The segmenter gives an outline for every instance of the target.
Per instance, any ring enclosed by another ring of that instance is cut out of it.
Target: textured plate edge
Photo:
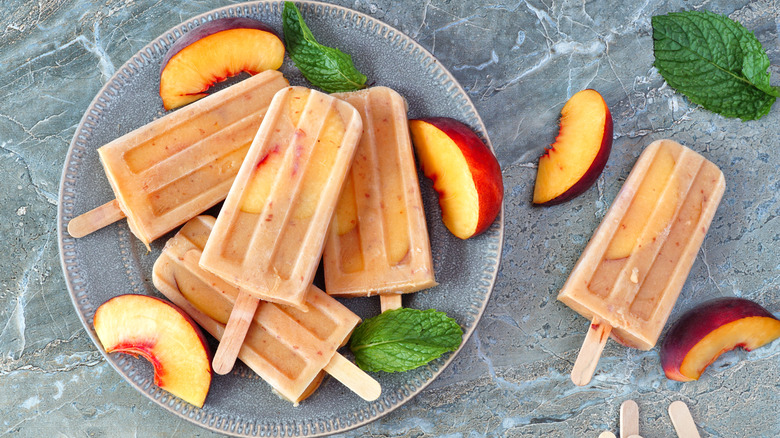
[[[181,36],[183,28],[192,29],[195,22],[200,25],[215,18],[252,14],[253,8],[272,7],[283,2],[273,0],[241,3],[213,9],[190,18],[172,27],[142,48],[120,67],[114,77],[104,84],[90,104],[78,124],[64,161],[59,190],[59,202],[57,214],[57,227],[60,263],[70,298],[89,337],[110,365],[131,385],[161,407],[176,415],[210,431],[238,437],[261,436],[300,436],[319,437],[344,432],[366,425],[388,414],[406,403],[432,383],[455,359],[476,330],[490,299],[499,272],[504,240],[505,211],[503,199],[499,215],[489,229],[478,238],[490,237],[496,239],[495,247],[490,248],[490,258],[496,261],[489,269],[482,268],[482,279],[488,284],[479,290],[484,295],[480,303],[471,303],[473,322],[464,333],[463,340],[457,351],[428,364],[420,370],[428,379],[423,382],[408,382],[397,391],[394,403],[387,400],[388,394],[383,393],[380,399],[369,403],[360,413],[354,412],[348,415],[362,417],[351,420],[346,418],[328,418],[328,424],[286,425],[278,423],[271,426],[273,435],[265,435],[269,428],[227,416],[218,416],[184,402],[152,384],[148,380],[136,381],[133,366],[120,366],[126,362],[123,358],[115,359],[103,349],[79,300],[78,281],[78,274],[69,274],[69,267],[77,268],[78,263],[67,258],[67,249],[76,240],[66,232],[66,217],[71,217],[72,211],[67,208],[68,182],[80,162],[78,141],[88,132],[93,107],[100,109],[101,102],[114,97],[116,79],[141,63],[145,63],[155,50],[164,52],[173,41]],[[346,7],[315,1],[294,2],[300,7],[314,8],[316,12],[337,13],[350,22],[382,35],[392,45],[409,47],[412,52],[419,49],[420,57],[430,59],[429,76],[442,79],[441,84],[448,83],[448,91],[460,108],[468,107],[466,124],[475,130],[491,151],[496,154],[484,124],[469,96],[453,75],[425,48],[406,34],[380,20]],[[313,427],[317,433],[298,433],[303,429],[311,432]]]

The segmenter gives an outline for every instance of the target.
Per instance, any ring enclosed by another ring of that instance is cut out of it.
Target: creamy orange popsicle
[[[377,382],[339,354],[337,350],[346,343],[361,318],[313,285],[306,299],[309,311],[305,313],[292,307],[262,302],[253,317],[244,343],[239,352],[239,358],[269,384],[280,396],[297,404],[313,392],[321,382],[324,370],[341,380],[361,396],[370,400],[377,398],[382,389]],[[187,313],[200,325],[217,339],[221,338],[239,292],[237,288],[198,266],[198,260],[214,223],[214,217],[199,216],[187,222],[175,236],[167,242],[163,252],[154,265],[153,281],[158,290]]]
[[[349,174],[337,205],[323,256],[326,290],[328,294],[342,296],[369,296],[379,294],[402,294],[436,286],[431,251],[409,131],[406,102],[400,94],[387,87],[374,87],[369,89],[333,95],[350,103],[358,110],[363,120],[363,133]]]
[[[559,294],[558,299],[582,315],[593,321],[572,375],[575,383],[584,384],[589,381],[608,334],[626,346],[647,350],[654,346],[681,291],[725,189],[725,180],[720,169],[701,155],[671,140],[659,140],[648,146],[638,160],[609,210],[594,234]]]
[[[257,131],[274,94],[289,84],[279,71],[269,70],[256,75],[164,116],[99,148],[98,153],[107,177],[116,197],[115,200],[71,220],[68,226],[69,233],[75,237],[81,237],[126,216],[130,230],[148,247],[149,243],[224,199]]]
[[[277,93],[270,107],[219,215],[200,262],[201,266],[256,297],[268,301],[304,308],[305,294],[311,283],[321,255],[329,223],[361,133],[362,122],[359,114],[351,105],[328,95],[302,87],[289,87]]]
[[[320,92],[301,87],[290,87],[277,92],[271,104],[221,210],[200,261],[201,267],[221,277],[241,290],[212,363],[214,371],[220,374],[228,373],[232,367],[244,336],[260,299],[306,309],[305,299],[319,262],[332,215],[362,130],[362,121],[356,109],[347,103]]]

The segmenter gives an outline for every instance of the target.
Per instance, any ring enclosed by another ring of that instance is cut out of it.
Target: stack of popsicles
[[[345,344],[360,319],[346,307],[311,284],[306,295],[307,312],[303,312],[295,307],[263,302],[252,318],[248,333],[239,352],[241,360],[272,386],[279,395],[296,404],[312,393],[322,380],[323,372],[329,373],[365,399],[374,401],[382,390],[377,382],[339,354],[336,350]],[[239,294],[239,289],[199,267],[199,260],[215,222],[211,216],[199,216],[189,221],[166,245],[153,270],[153,281],[158,290],[187,313],[200,325],[217,339],[223,339],[230,314]]]
[[[435,286],[432,258],[409,133],[405,99],[386,86],[332,96],[302,87],[290,87],[280,73],[269,70],[176,111],[103,146],[98,152],[117,199],[71,220],[68,230],[77,238],[127,216],[130,230],[146,245],[189,220],[165,248],[154,268],[154,285],[220,341],[213,363],[214,371],[224,374],[231,370],[238,356],[285,398],[297,404],[317,387],[325,371],[333,375],[363,397],[372,400],[379,396],[379,384],[337,353],[360,319],[311,283],[322,255],[325,267],[328,294],[344,296],[382,296],[383,309],[400,307],[400,295]],[[225,198],[218,217],[196,216]]]

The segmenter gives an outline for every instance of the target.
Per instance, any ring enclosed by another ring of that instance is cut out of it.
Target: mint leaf
[[[390,372],[398,372],[410,370],[423,365],[439,357],[446,352],[455,351],[461,343],[463,334],[462,330],[455,320],[448,317],[445,313],[434,310],[423,311],[415,309],[402,308],[385,312],[375,317],[366,320],[355,329],[350,340],[350,348],[355,356],[356,364],[362,369],[369,372],[383,371]]]
[[[289,56],[304,76],[315,86],[329,93],[353,91],[365,87],[366,77],[355,68],[351,56],[337,49],[319,44],[304,21],[298,8],[291,2],[287,1],[284,5],[282,16],[285,43]]]
[[[707,11],[687,11],[652,17],[655,60],[654,64],[669,85],[685,95],[692,101],[709,110],[727,117],[738,117],[744,120],[757,119],[767,114],[780,93],[777,87],[770,86],[769,59],[754,34],[730,18]]]

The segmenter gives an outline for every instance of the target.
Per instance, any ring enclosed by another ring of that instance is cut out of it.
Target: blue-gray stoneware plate
[[[282,1],[245,3],[217,9],[182,23],[150,43],[124,64],[95,97],[78,126],[65,162],[60,189],[58,227],[61,262],[72,301],[91,339],[102,352],[92,325],[95,308],[116,295],[132,293],[163,297],[151,283],[152,266],[170,234],[153,242],[151,253],[131,234],[124,220],[77,240],[66,232],[68,220],[114,198],[95,151],[98,147],[165,114],[158,91],[161,62],[167,50],[175,40],[203,23],[224,17],[245,16],[261,20],[282,35],[281,17]],[[382,396],[374,402],[365,402],[334,379],[328,377],[312,396],[296,407],[274,395],[269,386],[240,362],[232,373],[224,376],[215,375],[204,408],[197,408],[154,386],[152,367],[143,360],[123,354],[105,354],[107,360],[132,385],[163,408],[205,428],[234,436],[317,436],[348,430],[375,420],[407,402],[436,378],[452,362],[456,351],[410,372],[373,374],[383,387]],[[409,101],[409,117],[448,116],[466,123],[490,146],[486,130],[470,99],[450,73],[427,51],[401,32],[375,19],[343,7],[314,2],[302,2],[297,4],[318,41],[351,54],[358,69],[368,76],[369,84],[393,87]],[[437,197],[429,180],[420,178],[439,287],[405,296],[403,306],[420,309],[438,309],[455,318],[464,330],[464,342],[473,333],[488,301],[498,271],[503,237],[503,211],[487,232],[464,242],[450,234],[442,223]],[[377,297],[341,300],[364,319],[380,313]],[[281,69],[292,85],[308,85],[288,57]],[[351,358],[347,348],[342,353]]]

